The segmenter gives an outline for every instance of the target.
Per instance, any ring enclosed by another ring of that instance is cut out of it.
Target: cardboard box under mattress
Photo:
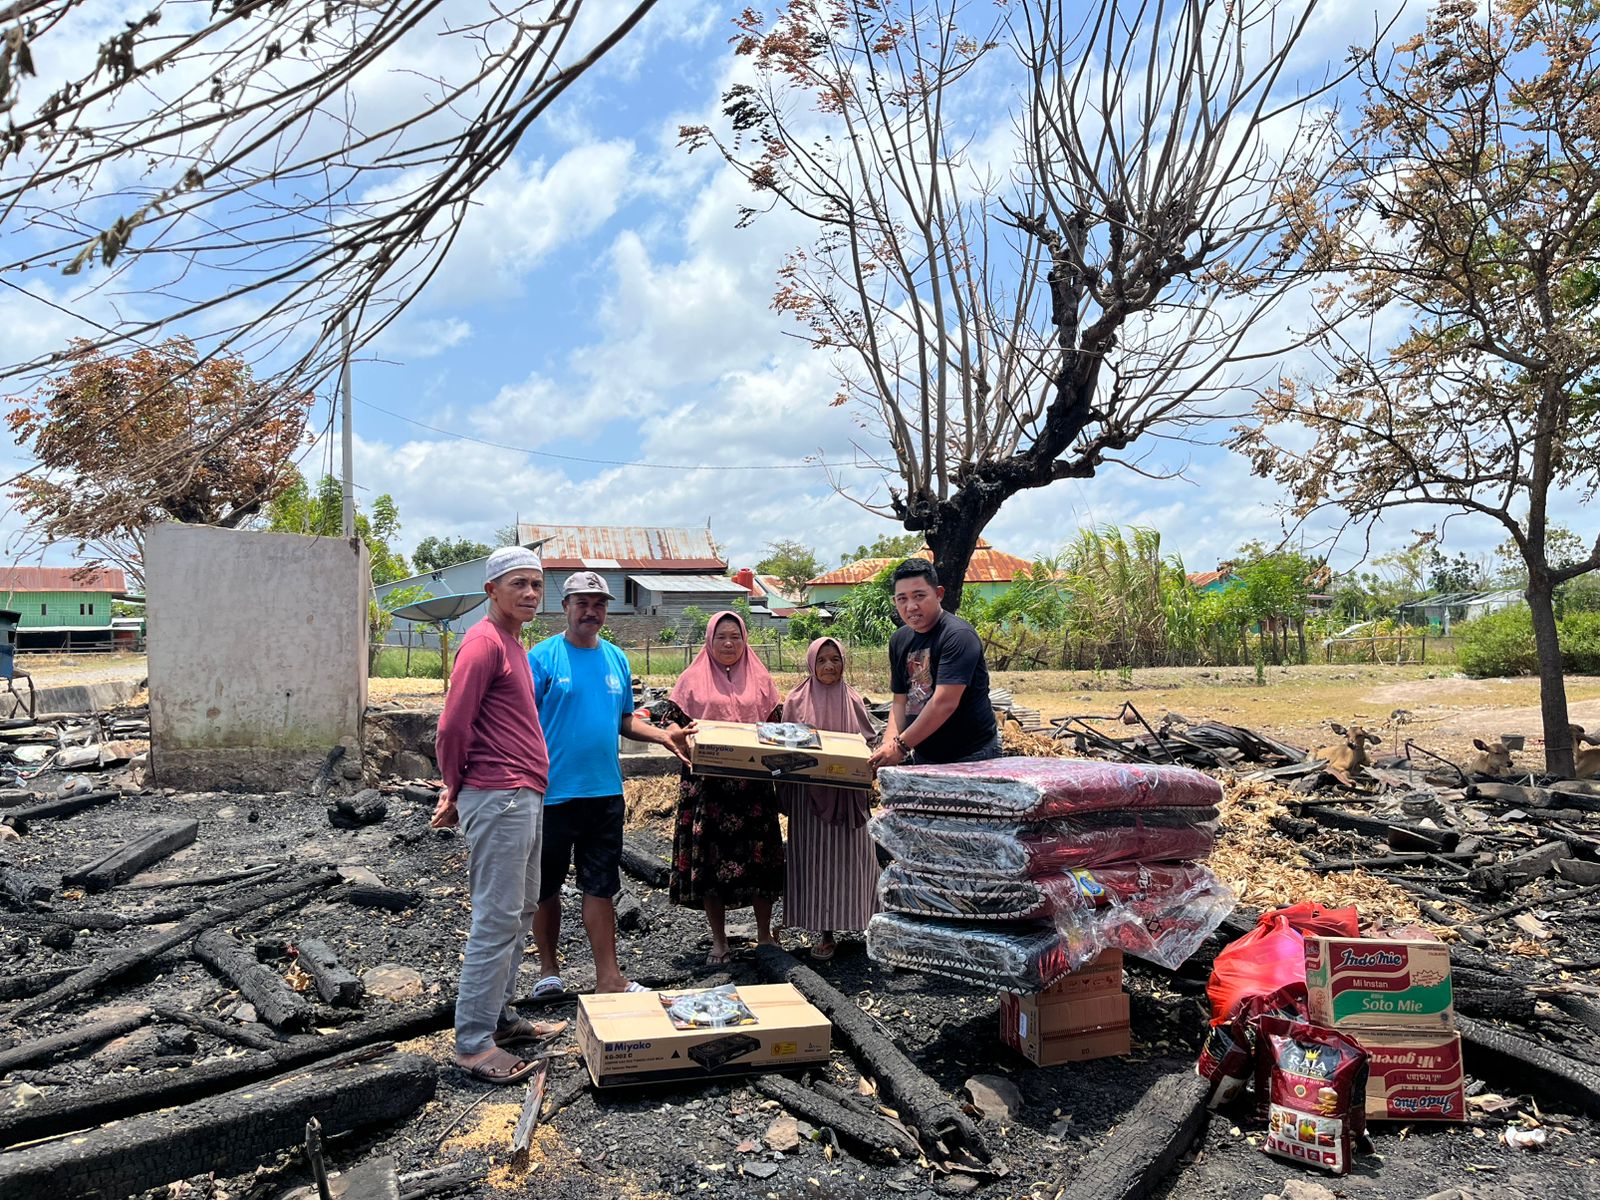
[[[721,1028],[676,1029],[659,997],[686,994],[650,992],[583,995],[579,999],[577,1039],[587,1067],[597,1088],[693,1077],[709,1077],[774,1070],[828,1060],[831,1048],[831,1023],[790,984],[739,986],[738,996],[756,1018],[755,1024]]]
[[[691,769],[695,774],[824,785],[866,791],[872,786],[871,751],[861,734],[814,730],[816,744],[799,746],[778,745],[761,739],[754,724],[700,720],[691,743]]]
[[[1443,942],[1373,936],[1353,938],[1306,936],[1305,943],[1309,1017],[1315,1025],[1346,1030],[1368,1028],[1417,1028],[1448,1029],[1454,1026],[1449,949]]]
[[[1459,1034],[1452,1031],[1361,1029],[1352,1035],[1369,1054],[1369,1071],[1364,1110],[1369,1119],[1407,1121],[1425,1120],[1459,1122],[1466,1121],[1462,1054]]]
[[[1125,1054],[1131,1049],[1129,996],[1118,989],[1079,996],[1072,999],[1050,999],[1048,992],[1030,996],[1003,992],[1000,999],[1001,1040],[1039,1066]],[[1118,985],[1121,972],[1117,967]]]

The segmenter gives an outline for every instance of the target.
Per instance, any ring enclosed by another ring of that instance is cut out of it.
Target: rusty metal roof
[[[628,571],[645,570],[704,573],[725,571],[727,564],[718,553],[709,529],[696,529],[625,526],[609,527],[518,523],[518,538],[522,544],[544,540],[541,554],[546,570],[578,570],[600,562],[617,565],[613,568]]]
[[[969,562],[964,578],[964,583],[999,582],[1009,583],[1032,566],[1028,560],[997,550],[984,539],[980,538]],[[870,580],[885,567],[905,560],[895,558],[870,558],[851,563],[808,581],[807,586],[854,585]],[[930,550],[924,545],[913,557],[932,559]]]
[[[1198,589],[1203,589],[1232,575],[1231,567],[1212,571],[1186,574],[1187,582]]]
[[[0,567],[0,592],[103,592],[121,593],[126,590],[125,573],[118,568],[97,568],[88,570],[72,567],[14,567]]]

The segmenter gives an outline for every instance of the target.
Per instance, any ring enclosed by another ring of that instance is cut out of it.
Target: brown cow
[[[1512,769],[1512,751],[1499,739],[1487,744],[1481,739],[1474,739],[1472,745],[1481,752],[1470,760],[1467,769],[1468,775],[1482,775],[1498,778],[1509,774]]]
[[[1312,752],[1312,758],[1325,760],[1329,769],[1348,773],[1360,771],[1368,765],[1367,744],[1379,745],[1382,740],[1381,736],[1365,731],[1361,726],[1352,726],[1347,730],[1344,726],[1330,723],[1330,728],[1343,739],[1341,743],[1318,748]]]

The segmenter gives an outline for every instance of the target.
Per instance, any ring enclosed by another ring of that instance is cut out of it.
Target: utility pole
[[[350,538],[355,537],[355,511],[352,470],[353,440],[351,367],[350,361],[352,348],[349,319],[347,314],[342,320],[343,351],[342,382],[343,402],[342,435],[342,451],[343,537]]]

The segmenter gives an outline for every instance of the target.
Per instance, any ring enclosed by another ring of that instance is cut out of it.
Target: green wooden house
[[[127,595],[124,573],[119,569],[96,568],[85,571],[75,567],[0,567],[0,608],[19,613],[17,644],[23,650],[106,648],[113,643],[113,600]]]

